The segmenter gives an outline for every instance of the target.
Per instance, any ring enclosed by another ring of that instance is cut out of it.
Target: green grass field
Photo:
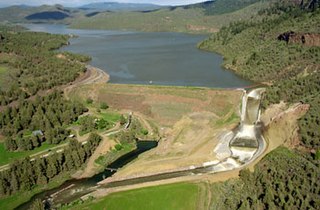
[[[27,151],[11,152],[6,150],[4,144],[5,143],[0,143],[0,166],[3,165],[7,164],[17,159],[23,158],[37,153],[51,148],[57,146],[55,145],[50,145],[46,143],[44,143],[41,147],[35,148],[35,149],[31,151]]]
[[[120,116],[121,116],[120,114],[115,112],[111,112],[107,111],[108,112],[103,112],[99,113],[99,117],[100,117],[105,120],[111,122],[115,124],[116,123],[120,120]]]
[[[198,209],[198,203],[200,187],[198,185],[189,183],[179,183],[177,184],[165,185],[145,188],[133,190],[111,194],[107,197],[78,206],[77,206],[72,209],[79,209],[102,210],[106,209],[111,210],[193,210]]]

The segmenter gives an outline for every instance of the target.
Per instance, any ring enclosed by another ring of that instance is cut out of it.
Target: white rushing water
[[[258,89],[255,89],[249,92],[244,91],[242,99],[241,117],[241,121],[239,127],[234,131],[230,131],[223,133],[220,137],[220,141],[214,150],[217,158],[220,162],[212,168],[213,172],[217,172],[231,170],[237,168],[243,167],[251,162],[263,152],[265,148],[265,142],[259,131],[260,127],[256,125],[260,122],[260,108],[261,94],[265,91],[262,87]]]

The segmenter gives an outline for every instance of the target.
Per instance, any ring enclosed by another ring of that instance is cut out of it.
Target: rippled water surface
[[[71,45],[63,48],[65,50],[89,55],[93,58],[91,64],[105,70],[111,77],[111,83],[151,84],[181,86],[197,86],[227,88],[242,87],[250,85],[253,83],[236,76],[233,72],[226,70],[221,67],[223,59],[220,55],[199,50],[196,48],[196,44],[207,37],[203,35],[192,35],[180,33],[153,33],[122,31],[92,30],[80,30],[70,29],[63,25],[33,24],[26,25],[30,30],[37,31],[42,31],[51,33],[68,34],[74,34],[80,36],[70,40]]]

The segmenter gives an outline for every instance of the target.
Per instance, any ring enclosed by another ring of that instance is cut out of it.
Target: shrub
[[[108,109],[110,107],[106,104],[108,103],[102,102],[100,105],[100,109]]]
[[[115,149],[118,151],[122,150],[123,148],[124,147],[120,144],[116,144],[118,145],[115,145]]]
[[[87,98],[86,101],[87,104],[92,104],[93,103],[93,99],[91,98]]]

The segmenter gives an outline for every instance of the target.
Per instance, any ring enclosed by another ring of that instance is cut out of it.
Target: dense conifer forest
[[[7,76],[9,81],[6,85],[2,85],[0,91],[0,105],[4,106],[16,100],[20,99],[22,100],[31,96],[35,95],[38,91],[50,89],[60,85],[68,84],[70,82],[74,81],[81,72],[85,71],[85,64],[79,62],[89,61],[89,57],[85,56],[76,55],[69,53],[62,53],[55,50],[68,43],[68,36],[64,35],[55,35],[44,33],[28,32],[2,26],[0,32],[1,36],[0,61],[0,65],[6,66],[10,71]]]
[[[37,96],[34,101],[30,100],[21,101],[17,106],[5,108],[0,114],[0,125],[1,133],[6,137],[5,144],[7,150],[14,151],[18,149],[21,150],[31,150],[40,146],[45,141],[50,144],[58,144],[63,141],[68,137],[69,133],[64,127],[76,121],[79,115],[83,114],[87,109],[80,103],[65,100],[60,92],[56,91],[49,95],[43,97]]]
[[[15,193],[19,191],[26,191],[31,189],[37,186],[46,184],[60,174],[70,172],[74,170],[79,169],[82,165],[91,155],[99,144],[101,140],[100,136],[94,133],[92,133],[89,137],[86,144],[83,145],[74,139],[70,140],[69,146],[61,152],[59,152],[52,154],[47,157],[39,158],[32,160],[29,158],[24,158],[26,159],[16,161],[12,163],[9,170],[1,171],[0,174],[0,196],[9,195]]]
[[[320,189],[319,181],[320,177],[320,164],[312,159],[309,155],[304,154],[281,147],[272,152],[257,165],[253,174],[247,170],[240,171],[240,179],[231,180],[224,183],[214,184],[212,188],[212,192],[219,195],[213,199],[211,208],[224,210],[235,209],[249,210],[250,209],[284,209],[288,210],[295,209],[320,209],[320,203],[319,197]]]
[[[0,65],[4,70],[2,75],[4,79],[2,84],[0,81],[0,132],[4,138],[5,147],[9,151],[17,151],[32,150],[40,146],[45,142],[49,144],[58,144],[68,138],[70,131],[66,129],[69,125],[78,120],[78,117],[88,110],[83,104],[65,99],[62,92],[58,90],[59,86],[68,84],[76,79],[86,68],[84,62],[89,61],[90,57],[57,51],[61,46],[68,44],[69,36],[43,33],[27,32],[23,28],[15,26],[0,26]],[[31,158],[29,157],[11,162],[9,167],[0,170],[0,198],[20,192],[28,191],[38,186],[47,184],[58,176],[67,174],[81,167],[91,155],[102,139],[99,135],[91,133],[86,143],[82,144],[75,139],[70,138],[67,146],[57,152],[50,152],[47,156]]]

